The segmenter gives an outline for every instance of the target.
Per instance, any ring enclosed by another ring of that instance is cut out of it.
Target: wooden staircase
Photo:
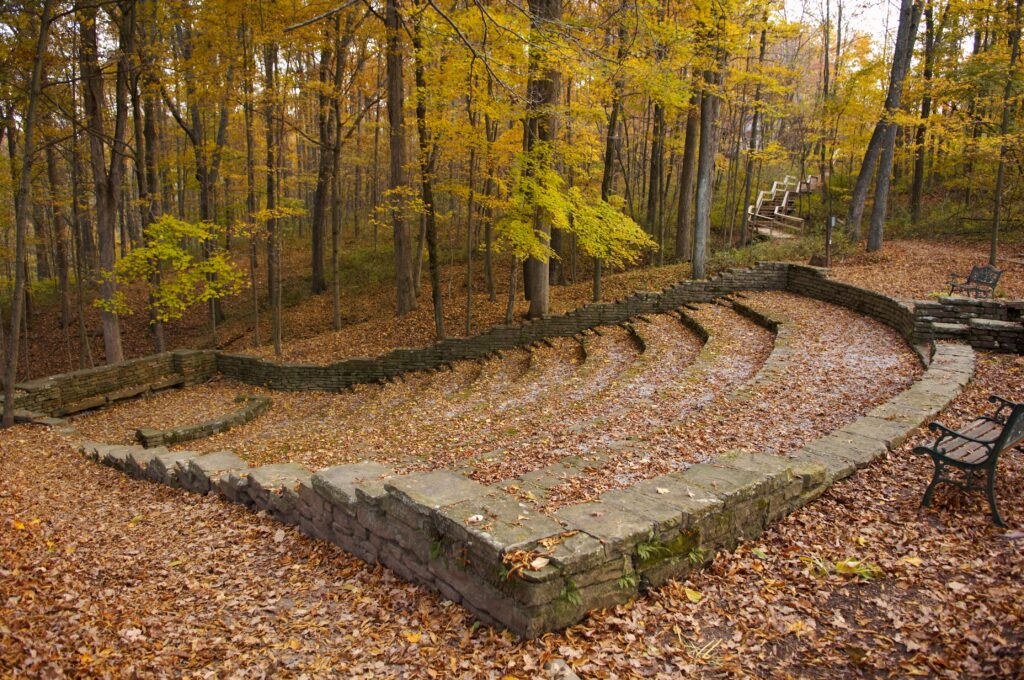
[[[794,214],[796,210],[794,199],[800,195],[810,193],[820,188],[820,178],[815,175],[808,175],[806,179],[798,181],[794,176],[786,175],[783,180],[774,182],[770,190],[759,192],[756,203],[747,207],[748,221],[752,234],[764,238],[794,238],[802,234],[805,220]]]

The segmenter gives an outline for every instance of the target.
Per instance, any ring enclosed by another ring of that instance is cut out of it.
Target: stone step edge
[[[273,402],[270,397],[263,395],[240,395],[233,400],[243,406],[233,411],[200,423],[167,429],[160,429],[143,427],[136,430],[134,438],[146,448],[178,444],[204,438],[227,431],[256,419],[270,408]]]

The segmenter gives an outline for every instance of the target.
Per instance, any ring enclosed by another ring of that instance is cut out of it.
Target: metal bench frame
[[[978,298],[983,297],[990,299],[993,295],[999,280],[1004,271],[996,268],[989,264],[984,265],[975,265],[967,277],[961,281],[960,276],[952,272],[947,283],[950,287],[949,294],[964,293],[972,297]]]
[[[992,394],[988,400],[997,406],[992,416],[983,416],[973,422],[970,427],[987,423],[1000,427],[998,434],[992,438],[977,438],[948,428],[937,422],[929,423],[929,429],[940,436],[929,446],[918,446],[913,449],[914,454],[931,456],[934,466],[934,474],[922,500],[922,506],[930,507],[936,486],[940,483],[949,483],[966,491],[985,490],[992,518],[995,524],[1001,527],[1007,526],[999,513],[995,497],[995,472],[999,456],[1004,451],[1020,444],[1024,436],[1024,404],[1018,404]],[[955,448],[971,453],[984,452],[984,456],[975,462],[966,462],[959,453],[949,456],[950,451],[946,446],[955,442]],[[943,474],[948,466],[964,471],[965,481]]]

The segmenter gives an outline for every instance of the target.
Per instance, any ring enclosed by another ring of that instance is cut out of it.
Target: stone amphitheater
[[[528,638],[569,625],[596,608],[610,606],[709,563],[719,550],[729,550],[897,445],[954,399],[974,374],[974,347],[1016,352],[1024,348],[1023,303],[945,298],[904,302],[830,279],[826,270],[787,264],[765,263],[675,286],[434,345],[324,366],[284,364],[218,351],[177,351],[17,385],[18,419],[53,427],[88,456],[135,477],[241,503],[437,591],[481,617]],[[145,404],[140,395],[184,395],[213,379],[242,394],[229,411],[202,422],[153,427],[141,406],[137,430],[103,439],[103,415],[112,405]],[[809,336],[801,314],[843,316],[849,338],[826,348]],[[868,397],[848,406],[841,388],[824,404],[810,398],[821,384],[857,382]],[[881,345],[858,347],[854,329],[878,327],[886,334]],[[329,445],[314,453],[294,438],[318,426]],[[288,405],[290,392],[323,392],[306,413]],[[808,368],[806,357],[827,350],[836,358],[826,371]],[[914,368],[905,375],[894,369],[903,356]]]

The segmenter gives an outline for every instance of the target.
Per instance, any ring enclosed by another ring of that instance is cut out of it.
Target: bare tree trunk
[[[56,249],[56,264],[60,305],[60,326],[65,329],[71,324],[69,274],[69,266],[67,250],[67,241],[69,232],[67,220],[59,196],[60,188],[64,183],[60,173],[53,144],[49,143],[46,149],[47,175],[50,194],[49,198],[52,206],[54,229],[54,238]]]
[[[395,195],[405,187],[404,168],[406,161],[404,112],[403,107],[404,94],[403,77],[403,47],[401,41],[401,19],[399,13],[398,0],[386,0],[385,13],[385,23],[387,34],[387,54],[386,58],[387,82],[387,107],[389,126],[390,154],[390,189]],[[411,235],[403,213],[405,201],[399,196],[392,195],[392,220],[394,239],[394,255],[396,280],[397,314],[401,316],[413,310],[416,305],[412,274]]]
[[[861,167],[854,187],[847,216],[847,228],[854,239],[859,240],[861,233],[861,222],[869,188],[875,172],[875,167],[888,139],[887,130],[891,120],[900,106],[904,82],[911,62],[915,38],[922,8],[915,0],[901,0],[900,17],[888,89],[883,112],[875,127],[862,161]],[[888,174],[891,170],[891,166],[882,170]],[[877,239],[880,248],[880,235]]]
[[[1008,37],[1011,50],[1006,80],[1003,93],[1001,126],[1000,124],[1001,143],[994,194],[993,219],[990,246],[989,263],[995,267],[997,260],[998,242],[1002,216],[1002,207],[1007,158],[1009,154],[1008,136],[1010,129],[1012,115],[1015,108],[1012,103],[1017,67],[1020,55],[1022,0],[1016,0],[1014,7],[1013,22]]]
[[[746,246],[749,241],[749,222],[748,207],[751,201],[754,158],[760,144],[759,134],[761,122],[761,110],[762,84],[759,78],[755,87],[748,153],[745,163],[744,182],[740,234],[740,246]],[[758,63],[758,70],[760,75],[765,60],[767,41],[767,15],[762,15],[763,24],[760,36]],[[804,178],[800,177],[798,182]]]
[[[422,57],[422,40],[419,13],[413,22],[414,74],[416,86],[416,122],[418,135],[421,194],[425,209],[425,232],[428,255],[436,340],[445,339],[444,311],[440,279],[440,265],[437,247],[437,225],[433,186],[433,176],[435,169],[437,151],[427,127],[426,89],[425,68]]]
[[[267,221],[267,249],[268,283],[272,323],[272,338],[275,355],[280,356],[282,352],[282,330],[281,289],[279,260],[280,256],[277,238],[277,218],[273,216],[277,206],[277,173],[280,162],[278,144],[275,132],[277,128],[275,99],[277,95],[275,77],[278,54],[278,47],[274,42],[264,47],[265,92],[266,102],[265,114],[266,160],[267,167],[266,186],[266,209],[270,216]]]
[[[252,31],[248,25],[243,25],[241,31],[243,39],[244,70],[243,75],[243,107],[246,153],[246,202],[247,220],[249,224],[249,266],[253,322],[253,347],[259,347],[260,341],[259,287],[257,278],[258,258],[258,228],[256,222],[257,205],[256,182],[256,169],[254,123],[255,116],[254,97],[254,69],[255,51],[252,42]]]
[[[134,34],[134,5],[130,2],[122,2],[121,22],[119,39],[120,55],[116,69],[114,130],[111,138],[109,167],[107,166],[106,147],[107,133],[104,122],[107,103],[104,93],[104,77],[98,61],[97,10],[95,6],[82,8],[80,12],[81,62],[84,98],[90,149],[91,164],[95,193],[95,208],[99,246],[99,264],[104,276],[100,284],[101,298],[112,305],[117,287],[113,274],[116,257],[115,229],[124,167],[124,146],[127,112],[127,62]],[[101,312],[106,360],[108,364],[123,361],[119,321],[117,315],[105,309]]]
[[[42,84],[42,70],[50,26],[52,0],[44,0],[39,23],[39,29],[29,89],[29,100],[23,123],[23,137],[22,160],[15,204],[16,227],[15,232],[15,277],[11,308],[11,333],[6,355],[2,425],[8,427],[14,424],[14,388],[18,363],[19,341],[19,331],[21,324],[22,307],[24,303],[26,234],[28,228],[35,135],[35,125]]]
[[[543,148],[543,153],[549,153],[546,148],[555,138],[555,117],[551,109],[558,105],[561,88],[559,71],[555,63],[547,62],[548,57],[531,45],[529,56],[526,114],[524,124],[524,151],[528,154],[535,153],[539,148]],[[523,285],[529,292],[529,318],[538,318],[548,314],[549,308],[550,257],[546,260],[530,257],[526,263],[526,278]],[[529,0],[529,7],[531,22],[531,32],[537,34],[562,19],[562,0]],[[534,220],[534,230],[544,242],[550,239],[551,225],[538,211]],[[543,162],[551,162],[549,157]]]
[[[680,178],[680,193],[676,225],[675,248],[674,254],[677,261],[688,261],[692,259],[693,251],[693,231],[690,218],[697,162],[698,138],[700,127],[700,93],[695,88],[687,114],[685,128],[685,137]]]
[[[924,183],[928,121],[931,111],[931,92],[937,37],[934,29],[932,1],[928,0],[924,12],[926,32],[925,37],[925,54],[923,68],[924,89],[921,102],[921,121],[917,127],[915,135],[915,148],[914,171],[911,192],[911,221],[914,225],[919,223],[921,215],[921,204]]]
[[[313,203],[311,233],[311,293],[316,294],[326,291],[326,278],[324,268],[324,250],[328,201],[335,174],[333,146],[338,143],[337,127],[327,89],[331,81],[329,77],[331,62],[334,55],[332,47],[324,46],[321,50],[318,69],[319,87],[317,98],[317,112],[319,139],[319,158],[316,185]],[[336,92],[332,95],[336,98],[341,94]],[[343,58],[338,54],[337,59]]]
[[[713,196],[713,178],[715,170],[715,157],[717,145],[717,132],[716,128],[720,99],[712,90],[718,82],[717,73],[710,71],[704,71],[704,79],[709,87],[701,96],[700,135],[695,208],[696,212],[692,274],[695,279],[705,279],[708,244],[710,233],[710,219]]]

